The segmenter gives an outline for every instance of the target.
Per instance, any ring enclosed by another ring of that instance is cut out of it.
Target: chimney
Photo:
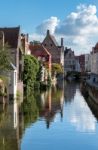
[[[47,29],[47,35],[51,34],[50,33],[49,29],[48,31]]]
[[[63,47],[63,38],[61,38],[61,47]]]

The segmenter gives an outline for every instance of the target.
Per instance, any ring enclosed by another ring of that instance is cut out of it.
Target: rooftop
[[[8,45],[12,48],[17,48],[18,43],[18,39],[20,30],[20,27],[6,27],[8,28],[4,27],[6,28],[0,28],[0,32],[3,33],[4,33],[4,43],[8,43]]]

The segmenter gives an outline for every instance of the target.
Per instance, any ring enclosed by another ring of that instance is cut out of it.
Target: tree
[[[39,63],[37,59],[33,56],[29,55],[25,55],[24,58],[24,65],[23,80],[24,84],[26,88],[27,92],[31,92],[27,90],[30,90],[30,88],[34,88],[34,84],[36,80],[36,76],[39,69]]]
[[[63,73],[63,68],[60,64],[56,63],[53,63],[52,66],[52,75]]]
[[[0,69],[1,71],[5,71],[10,70],[11,56],[9,49],[11,47],[7,44],[6,43],[3,47],[1,42],[0,41]]]

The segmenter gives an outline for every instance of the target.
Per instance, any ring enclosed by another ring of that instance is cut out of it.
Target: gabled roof
[[[0,28],[1,33],[4,33],[4,43],[8,43],[8,45],[12,48],[17,48],[18,44],[18,40],[20,29],[20,27],[8,27],[6,28]]]
[[[98,49],[98,41],[95,46],[96,49]]]
[[[49,35],[51,39],[56,46],[58,46],[58,44],[54,36],[53,35]]]
[[[43,42],[44,42],[47,37],[51,37],[50,38],[54,44],[55,46],[59,46],[59,45],[56,40],[54,36],[50,34],[50,32],[51,31],[47,30],[47,34]]]
[[[95,46],[94,48],[93,46],[93,53],[98,53],[98,41]]]
[[[48,56],[52,56],[51,55],[48,51],[44,46],[40,44],[41,45],[31,45],[33,44],[29,45],[29,48],[31,52],[32,55],[33,53],[33,55],[38,57],[39,56],[43,56],[41,57],[45,56],[44,57],[48,55]]]

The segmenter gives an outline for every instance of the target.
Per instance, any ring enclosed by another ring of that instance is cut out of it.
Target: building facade
[[[98,43],[95,45],[96,46],[92,48],[91,57],[91,72],[98,75]]]
[[[3,41],[3,47],[6,44],[10,45],[9,46],[8,50],[9,50],[11,57],[11,65],[12,67],[12,64],[15,69],[17,73],[18,74],[14,75],[14,79],[16,82],[14,83],[18,84],[14,86],[18,88],[16,89],[18,90],[22,93],[20,94],[23,95],[23,83],[22,79],[23,67],[24,63],[23,65],[23,52],[21,48],[21,38],[20,31],[20,27],[14,27],[12,28],[0,28],[0,33],[1,31],[3,38],[2,36],[0,40]],[[9,87],[9,89],[13,87],[13,85],[12,85],[14,82],[10,82]],[[12,91],[11,93],[9,93],[12,98],[13,98],[14,92],[12,95]],[[12,80],[11,76],[9,76],[10,80],[10,81]],[[17,94],[17,90],[16,92]]]
[[[73,52],[70,48],[66,48],[64,52],[64,71],[67,72],[72,71],[76,71],[76,59],[74,54],[74,50]]]
[[[31,52],[32,55],[34,56],[41,62],[42,66],[42,78],[41,76],[42,81],[43,81],[47,80],[48,74],[49,74],[51,78],[51,55],[45,47],[41,44],[37,44],[33,45],[32,42],[29,46],[29,48]]]
[[[51,55],[52,63],[58,63],[62,65],[63,67],[64,65],[64,49],[63,42],[63,38],[61,38],[61,45],[59,46],[54,36],[50,34],[50,32],[51,31],[47,30],[47,34],[43,42],[42,43],[43,46],[48,50]]]
[[[85,70],[86,72],[90,72],[91,70],[91,55],[89,54],[85,54]]]

